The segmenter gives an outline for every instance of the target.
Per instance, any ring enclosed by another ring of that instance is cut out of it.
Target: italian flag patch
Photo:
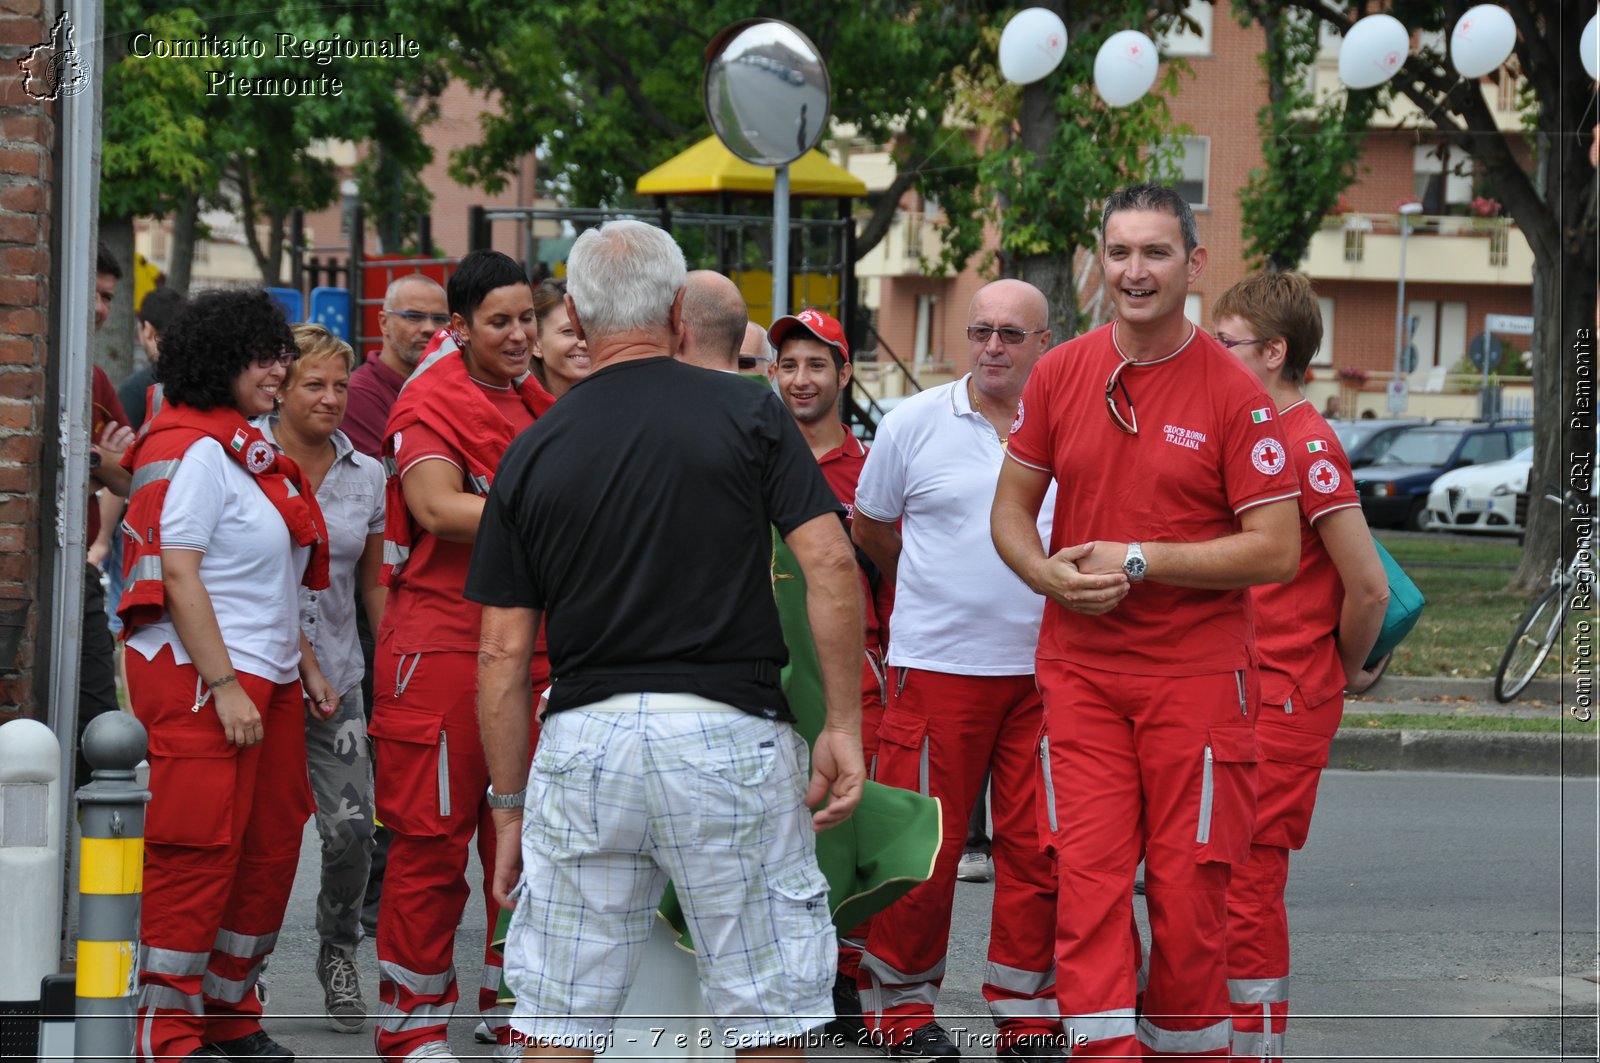
[[[232,449],[237,452],[242,451],[248,437],[244,429],[237,429],[230,443]]]
[[[1269,407],[1251,411],[1251,416],[1253,423],[1262,423],[1271,419],[1271,409]]]
[[[1307,442],[1307,451],[1313,453],[1322,452],[1328,450],[1327,445],[1324,441],[1318,440],[1311,440]]]

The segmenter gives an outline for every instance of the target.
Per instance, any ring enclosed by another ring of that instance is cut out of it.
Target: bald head
[[[689,273],[685,286],[682,307],[682,320],[687,334],[677,356],[680,360],[709,369],[732,371],[737,370],[739,352],[746,335],[748,320],[746,305],[738,288],[730,279],[715,271],[697,270]]]
[[[1004,279],[981,287],[972,298],[967,320],[973,380],[976,389],[1003,406],[1016,403],[1035,364],[1050,345],[1048,301],[1041,291],[1030,283],[1014,279]],[[982,330],[983,341],[972,339],[972,329]],[[1006,342],[1007,337],[1015,339],[1015,343]]]
[[[763,362],[770,362],[771,350],[767,337],[767,331],[752,321],[746,324],[744,338],[738,350],[739,370],[744,371],[760,371]]]
[[[415,273],[395,278],[387,288],[379,324],[384,343],[380,358],[391,369],[403,377],[408,376],[415,367],[433,334],[449,322],[445,290],[434,279]]]
[[[1017,279],[1003,279],[986,284],[973,295],[968,314],[982,305],[1003,305],[1014,313],[1026,315],[1029,322],[1028,329],[1042,329],[1048,325],[1048,301],[1044,294],[1033,284]]]

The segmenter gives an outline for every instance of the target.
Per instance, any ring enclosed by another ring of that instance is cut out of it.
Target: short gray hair
[[[686,283],[687,269],[683,253],[668,232],[640,221],[614,220],[579,235],[568,257],[568,290],[584,333],[591,345],[606,336],[668,325],[673,300]]]

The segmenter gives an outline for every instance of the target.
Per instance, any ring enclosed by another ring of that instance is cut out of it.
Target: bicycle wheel
[[[1502,658],[1495,678],[1494,691],[1496,699],[1502,703],[1509,702],[1519,694],[1534,677],[1560,636],[1565,610],[1565,600],[1560,585],[1550,587],[1533,603],[1523,617]]]

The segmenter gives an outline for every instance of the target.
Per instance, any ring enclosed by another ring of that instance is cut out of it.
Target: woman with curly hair
[[[165,335],[157,375],[163,392],[141,435],[123,460],[134,476],[124,525],[126,590],[120,604],[132,708],[148,731],[151,799],[147,813],[135,1056],[141,1061],[175,1057],[292,1060],[294,1055],[263,1032],[255,982],[275,944],[294,877],[303,826],[311,811],[303,720],[307,703],[320,715],[335,712],[339,703],[301,632],[298,586],[327,587],[327,531],[313,491],[295,462],[277,452],[248,419],[273,410],[287,367],[299,353],[283,316],[264,291],[209,292],[194,299]]]
[[[555,398],[559,398],[579,380],[588,375],[590,366],[587,344],[576,332],[569,319],[564,299],[567,289],[566,279],[551,279],[543,281],[533,289],[533,303],[536,322],[535,339],[530,369],[541,385]]]

